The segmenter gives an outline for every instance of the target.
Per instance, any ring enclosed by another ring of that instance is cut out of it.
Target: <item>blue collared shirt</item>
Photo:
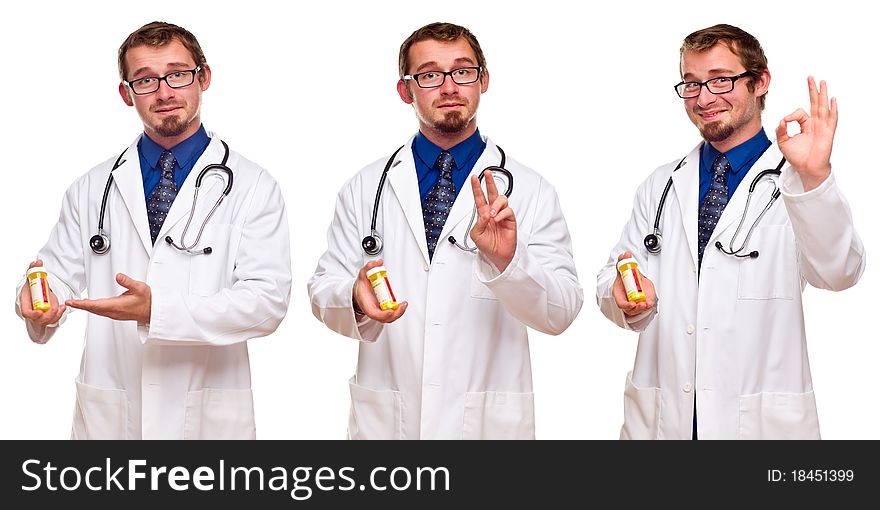
[[[211,141],[202,125],[199,130],[191,136],[170,149],[176,160],[174,171],[174,180],[179,191],[188,175]],[[149,199],[150,195],[161,179],[161,170],[159,166],[159,157],[166,150],[154,141],[145,133],[137,144],[140,157],[140,164],[145,195],[145,199]]]
[[[439,179],[441,173],[433,167],[442,149],[431,142],[419,131],[414,140],[412,146],[421,200],[423,207],[427,193]],[[454,158],[455,163],[452,173],[452,178],[455,185],[455,198],[465,184],[473,167],[486,146],[477,129],[473,135],[448,150]]]
[[[725,153],[732,169],[727,173],[728,195],[729,200],[750,169],[771,144],[765,132],[762,128],[755,136]],[[699,200],[698,205],[702,203],[709,190],[713,174],[712,167],[717,156],[721,153],[708,142],[704,142],[701,148],[699,182]]]

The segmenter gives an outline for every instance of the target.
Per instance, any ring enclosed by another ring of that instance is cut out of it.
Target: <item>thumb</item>
[[[626,258],[630,258],[632,257],[632,253],[629,251],[625,251],[618,257],[618,261],[622,260]]]
[[[135,290],[138,286],[140,282],[122,273],[118,273],[116,276],[116,280],[118,284],[129,290]]]

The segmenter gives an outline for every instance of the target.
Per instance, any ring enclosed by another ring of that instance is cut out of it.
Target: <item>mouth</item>
[[[727,110],[713,110],[715,111],[703,112],[698,112],[698,114],[703,121],[708,122],[712,122],[720,119],[721,115],[723,115]]]
[[[444,103],[446,104],[441,104],[437,106],[437,108],[442,109],[446,109],[463,107],[466,106],[462,103]]]
[[[155,114],[156,113],[160,115],[165,115],[172,114],[183,108],[182,106],[164,106],[166,107],[157,108],[153,110]]]

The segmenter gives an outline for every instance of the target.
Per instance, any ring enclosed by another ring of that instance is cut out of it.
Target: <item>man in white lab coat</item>
[[[760,118],[770,83],[767,60],[757,39],[733,25],[718,25],[689,34],[681,49],[681,82],[674,88],[704,140],[684,158],[658,168],[637,190],[632,215],[608,261],[598,275],[597,300],[604,314],[621,327],[641,332],[634,368],[625,381],[623,439],[725,439],[820,438],[805,337],[802,292],[806,282],[821,289],[842,290],[856,284],[865,267],[865,251],[852,223],[850,210],[832,171],[830,156],[838,115],[836,100],[829,98],[826,83],[808,79],[810,113],[800,109],[782,119],[776,128],[776,144],[767,139]],[[629,302],[615,262],[631,255],[639,262],[646,301]],[[797,122],[800,132],[789,137],[786,124]]]
[[[255,438],[255,426],[246,340],[273,333],[286,313],[291,281],[288,230],[284,204],[278,185],[266,171],[234,152],[200,124],[201,94],[210,86],[211,72],[197,39],[184,28],[155,21],[133,32],[119,49],[120,95],[125,103],[136,108],[145,129],[122,154],[100,164],[75,181],[64,196],[60,218],[31,267],[44,265],[49,275],[51,308],[44,312],[32,308],[29,285],[21,285],[16,306],[34,343],[48,342],[72,307],[89,312],[80,374],[78,378],[72,437],[78,439],[112,439]],[[89,299],[79,299],[85,289]]]
[[[489,73],[478,41],[466,28],[446,23],[434,23],[416,30],[400,47],[398,93],[404,103],[413,105],[420,131],[390,158],[386,155],[357,173],[340,191],[328,237],[328,245],[308,286],[314,314],[332,330],[361,341],[357,371],[350,381],[351,403],[348,437],[362,439],[426,439],[535,438],[534,410],[527,326],[555,336],[568,328],[584,301],[573,261],[569,234],[554,188],[542,177],[508,157],[477,130],[476,114],[480,98],[488,89]],[[403,300],[397,309],[382,310],[365,273],[384,263],[394,295]],[[485,193],[477,179],[486,167],[501,165],[513,176],[513,190],[509,198],[503,194],[510,181],[500,170],[485,173]],[[476,220],[468,222],[476,205]]]

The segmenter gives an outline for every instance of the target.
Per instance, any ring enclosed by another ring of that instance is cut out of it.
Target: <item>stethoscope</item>
[[[389,158],[383,170],[375,197],[370,228],[370,234],[362,239],[362,247],[365,253],[370,256],[375,256],[382,252],[383,246],[383,241],[376,228],[380,200],[387,174],[398,153],[405,147],[401,146]],[[487,166],[478,176],[481,183],[484,178],[484,174],[487,169],[493,173],[500,172],[506,176],[507,184],[504,195],[509,198],[513,189],[513,177],[511,172],[505,168],[506,156],[502,148],[496,146],[501,155],[500,166]],[[464,251],[475,253],[478,249],[470,246],[466,236],[463,244],[458,243],[454,236],[447,237],[447,241]],[[477,212],[475,203],[467,229],[468,233],[471,229]]]
[[[225,152],[221,164],[210,164],[201,170],[196,180],[193,202],[185,228],[181,236],[181,242],[178,246],[169,235],[165,237],[165,241],[176,249],[191,254],[212,254],[212,247],[207,247],[196,250],[195,248],[198,244],[207,223],[218,207],[231,190],[233,182],[233,171],[226,165],[229,155],[229,149],[227,144],[221,140]],[[225,188],[205,219],[202,224],[195,240],[191,245],[186,245],[184,240],[194,215],[199,191],[203,177],[211,170],[223,171],[227,176]],[[119,156],[111,169],[103,194],[98,225],[98,233],[90,238],[89,244],[93,252],[98,255],[102,255],[108,252],[110,248],[110,240],[109,233],[103,229],[103,225],[107,200],[111,186],[114,181],[113,172],[127,161],[123,157],[127,151],[127,147]]]
[[[774,186],[774,190],[764,208],[752,224],[739,248],[734,250],[734,244],[743,226],[748,213],[752,195],[758,183],[767,176],[780,176],[782,167],[786,161],[783,157],[775,169],[762,170],[751,182],[745,207],[739,224],[730,242],[730,248],[725,248],[720,241],[716,241],[715,247],[725,254],[741,258],[756,258],[760,255],[756,249],[745,254],[739,254],[745,249],[754,230],[763,217],[779,197],[781,192],[775,180],[771,180]],[[652,254],[659,254],[661,250],[662,238],[659,226],[663,210],[668,193],[673,184],[673,178],[671,174],[662,193],[656,214],[652,233],[645,236],[644,245],[648,252]],[[674,168],[673,173],[683,166],[685,162],[686,156]]]

